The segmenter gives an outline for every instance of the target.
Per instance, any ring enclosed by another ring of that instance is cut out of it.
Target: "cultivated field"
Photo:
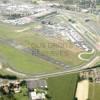
[[[77,79],[78,75],[76,74],[71,74],[69,75],[61,76],[47,79],[48,85],[48,90],[50,95],[52,99],[53,100],[74,100],[75,93],[76,89],[76,85],[77,81],[78,77]]]
[[[91,83],[90,83],[89,96],[89,100],[100,100],[100,84],[93,83],[95,84]]]

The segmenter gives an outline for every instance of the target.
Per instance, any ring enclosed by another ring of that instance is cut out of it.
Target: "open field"
[[[15,69],[19,71],[20,71],[20,68],[22,72],[31,73],[35,73],[39,72],[38,73],[53,71],[57,70],[57,66],[47,62],[31,55],[25,53],[15,49],[16,48],[10,47],[9,46],[2,44],[4,45],[0,44],[0,52],[1,50],[0,54],[3,55],[4,59],[5,60],[6,60],[9,65]]]
[[[85,54],[81,56],[85,59],[89,59],[94,55],[92,54],[86,54],[85,56]]]
[[[66,43],[66,47],[67,48],[63,47],[63,43],[61,48],[60,44],[59,46],[59,42],[57,43],[55,43],[56,39],[55,41],[51,39],[50,41],[50,39],[46,39],[42,36],[38,34],[38,35],[34,33],[34,34],[31,33],[30,35],[26,34],[25,36],[20,36],[22,37],[17,38],[20,43],[24,43],[24,45],[28,46],[34,49],[36,48],[41,52],[44,54],[45,54],[61,61],[62,61],[67,64],[70,65],[74,66],[79,65],[83,63],[85,63],[79,59],[77,55],[80,53],[80,49],[79,49],[73,45],[73,44],[68,41]]]
[[[67,41],[64,41],[64,45],[63,43],[62,45],[63,41],[59,39],[49,39],[40,34],[42,34],[35,31],[36,32],[32,31],[37,27],[39,26],[39,25],[35,23],[27,25],[21,26],[14,26],[6,24],[0,23],[0,38],[2,39],[13,40],[17,42],[17,43],[29,48],[38,49],[41,53],[49,56],[56,59],[61,61],[65,63],[66,65],[75,66],[83,64],[86,61],[82,61],[78,58],[78,54],[82,51],[81,50],[74,46],[71,42]],[[5,62],[6,60],[8,64],[9,62],[9,65],[19,71],[20,71],[20,68],[22,72],[29,73],[38,73],[49,72],[56,71],[61,69],[63,69],[55,65],[43,60],[39,58],[23,52],[12,47],[6,45],[0,44],[0,53],[4,58]],[[66,44],[66,48],[65,46]]]
[[[43,35],[36,33],[35,34],[32,30],[32,26],[34,30],[34,24],[29,25],[30,28],[31,29],[23,32],[15,32],[15,30],[21,30],[21,28],[22,27],[22,29],[26,29],[23,27],[27,27],[25,26],[21,27],[10,26],[2,24],[0,24],[0,37],[2,38],[13,39],[17,41],[19,43],[28,47],[36,48],[40,50],[43,53],[50,56],[62,61],[70,65],[71,63],[73,67],[74,66],[79,65],[83,63],[83,61],[81,61],[77,56],[79,52],[80,54],[80,50],[71,43],[68,41],[66,42],[66,46],[68,47],[64,48],[63,46],[58,48],[58,47],[55,46],[54,48],[54,46],[55,44],[58,45],[59,43],[58,41],[56,44],[55,41],[57,40],[50,40],[49,38],[49,40],[44,37]],[[50,45],[52,46],[53,44],[53,47],[49,47],[48,48],[48,44],[50,46]],[[54,44],[53,42],[52,42],[50,41],[54,41]],[[47,47],[44,47],[45,46]],[[63,54],[60,54],[61,53]]]
[[[71,75],[67,75],[51,78],[47,79],[48,85],[48,89],[49,93],[52,98],[52,100],[74,100],[74,97],[76,89],[76,84],[78,79],[78,75],[76,74],[69,74]]]
[[[73,66],[81,65],[81,64],[85,62],[81,60],[78,58],[78,54],[82,51],[76,47],[69,41],[65,41],[61,39],[62,40],[53,39],[49,39],[50,43],[49,41],[49,45],[51,43],[51,45],[49,46],[52,46],[47,48],[43,49],[45,48],[40,48],[40,49],[43,53],[52,57],[61,61],[62,61],[67,64]],[[52,40],[54,42],[51,42]]]
[[[95,84],[91,83],[90,83],[89,96],[89,100],[100,100],[100,84],[93,83]]]
[[[28,25],[19,26],[15,26],[7,24],[0,23],[0,38],[12,39],[16,39],[18,37],[22,35],[24,35],[24,31],[18,32],[18,30],[21,30],[26,28],[30,28],[31,29],[38,26],[38,24],[32,23]],[[27,29],[26,32],[28,31]]]

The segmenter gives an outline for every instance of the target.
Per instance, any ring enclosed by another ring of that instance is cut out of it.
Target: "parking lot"
[[[68,41],[70,41],[79,48],[83,49],[85,51],[91,51],[91,49],[87,44],[85,40],[83,38],[78,32],[76,29],[75,30],[73,26],[71,26],[71,24],[67,21],[63,20],[62,16],[59,15],[61,14],[55,14],[57,15],[49,16],[44,17],[46,18],[41,19],[41,22],[43,26],[43,30],[42,28],[43,32],[44,30],[45,36],[54,37],[58,37],[56,36],[61,35],[63,38],[64,39]]]
[[[40,4],[42,3],[36,4],[13,4],[13,5],[9,3],[7,4],[2,4],[1,2],[0,7],[0,12],[1,14],[0,21],[4,23],[8,23],[14,25],[22,25],[34,22],[35,21],[40,22],[42,27],[41,32],[42,30],[42,34],[43,32],[45,36],[54,37],[59,36],[57,35],[61,35],[65,40],[70,41],[79,48],[85,51],[91,51],[91,49],[83,38],[75,28],[74,30],[74,28],[71,24],[67,19],[67,17],[66,15],[64,19],[62,12],[61,14],[58,8],[53,7],[53,5],[56,5],[54,4],[53,4],[49,2],[50,3],[46,3]]]

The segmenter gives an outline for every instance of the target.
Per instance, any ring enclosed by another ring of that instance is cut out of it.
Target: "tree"
[[[48,100],[51,100],[53,98],[48,94],[45,95]]]

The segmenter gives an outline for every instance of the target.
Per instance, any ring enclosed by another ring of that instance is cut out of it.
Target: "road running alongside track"
[[[46,74],[42,74],[38,75],[39,74],[35,75],[30,75],[23,73],[21,73],[17,71],[10,68],[6,68],[7,71],[11,72],[16,75],[19,76],[23,77],[27,80],[34,79],[38,79],[45,78],[58,76],[66,74],[77,73],[82,71],[83,70],[87,69],[88,68],[92,68],[95,63],[100,60],[100,56],[98,56],[92,59],[90,60],[92,61],[90,61],[86,64],[82,66],[78,66],[75,68],[70,68],[66,70],[58,72]]]

